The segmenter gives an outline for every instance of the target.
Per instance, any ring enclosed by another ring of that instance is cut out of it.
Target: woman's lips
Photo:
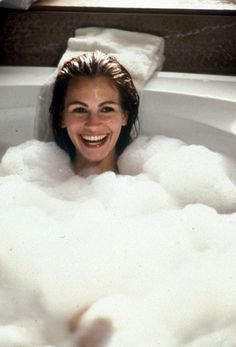
[[[92,147],[99,147],[103,145],[106,141],[108,137],[108,134],[105,134],[101,135],[80,135],[84,144],[87,146]]]

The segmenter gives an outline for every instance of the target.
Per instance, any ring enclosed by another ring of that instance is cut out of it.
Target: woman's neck
[[[96,162],[92,162],[88,161],[84,158],[77,155],[73,167],[75,173],[83,177],[87,177],[91,175],[105,173],[103,172],[112,171],[118,173],[117,161],[117,157],[116,154],[111,154],[106,158],[101,161]]]

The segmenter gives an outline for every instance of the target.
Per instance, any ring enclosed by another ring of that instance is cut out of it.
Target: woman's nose
[[[91,112],[90,112],[87,119],[86,125],[89,126],[95,126],[99,125],[100,121],[99,114],[95,111]]]

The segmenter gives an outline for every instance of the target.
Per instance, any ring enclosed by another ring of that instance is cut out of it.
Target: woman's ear
[[[62,127],[60,128],[66,128],[66,124],[65,123],[64,118],[62,118],[60,126]]]
[[[128,121],[128,114],[126,110],[123,115],[122,124],[122,126],[126,126]]]

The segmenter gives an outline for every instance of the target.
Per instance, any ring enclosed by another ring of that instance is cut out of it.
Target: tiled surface
[[[9,65],[56,66],[62,54],[66,48],[68,38],[73,36],[75,28],[91,26],[104,26],[134,31],[147,32],[164,37],[166,44],[165,52],[166,56],[164,67],[165,71],[185,72],[215,74],[236,75],[236,16],[234,11],[225,14],[199,13],[185,13],[161,12],[154,10],[150,12],[142,11],[120,11],[109,9],[96,11],[88,10],[81,12],[78,8],[74,11],[53,10],[49,11],[32,9],[28,11],[1,10],[0,15],[0,65]]]

